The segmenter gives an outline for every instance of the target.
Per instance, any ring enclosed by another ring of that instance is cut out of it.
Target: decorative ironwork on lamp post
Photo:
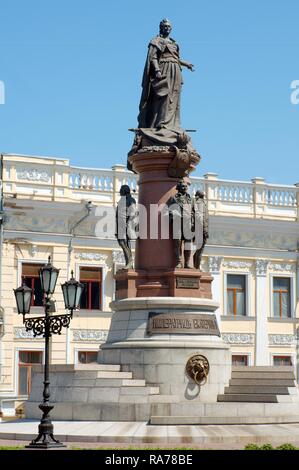
[[[49,256],[47,264],[40,269],[39,273],[42,290],[45,297],[44,304],[45,315],[41,317],[27,318],[25,316],[30,313],[30,307],[32,302],[33,290],[24,284],[14,291],[17,305],[18,313],[23,315],[23,321],[26,331],[32,331],[34,336],[43,336],[45,340],[44,382],[43,401],[39,406],[43,413],[38,430],[38,436],[26,447],[31,448],[46,448],[64,447],[64,445],[54,437],[54,431],[50,416],[50,411],[55,407],[50,402],[49,357],[49,341],[52,334],[61,334],[62,327],[69,327],[73,315],[73,311],[79,308],[80,300],[84,285],[74,279],[72,270],[71,279],[61,285],[64,298],[65,308],[71,312],[70,314],[56,315],[51,315],[53,301],[51,299],[52,294],[54,293],[59,273],[59,269],[55,268],[51,263],[51,257]]]

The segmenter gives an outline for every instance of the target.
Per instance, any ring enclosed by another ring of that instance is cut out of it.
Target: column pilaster
[[[256,317],[256,327],[255,350],[255,366],[268,366],[269,364],[268,333],[268,313],[267,304],[268,306],[267,297],[267,270],[269,262],[263,259],[256,260],[256,293],[255,297]]]

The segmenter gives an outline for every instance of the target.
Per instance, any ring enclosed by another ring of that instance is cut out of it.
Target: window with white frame
[[[226,280],[227,282],[226,292],[227,298],[227,315],[236,316],[247,316],[246,307],[246,275],[231,274],[227,274]]]
[[[83,364],[97,363],[98,351],[85,351],[81,350],[79,351],[78,352],[78,363]]]
[[[292,366],[292,357],[288,355],[274,355],[273,358],[273,365],[276,366]]]
[[[273,277],[273,316],[276,318],[287,318],[291,317],[291,278],[287,277]]]
[[[80,282],[84,285],[84,289],[81,297],[80,306],[81,309],[96,310],[102,310],[102,268],[95,266],[80,266]]]
[[[36,364],[42,364],[43,358],[43,351],[32,351],[19,351],[18,356],[18,395],[29,395],[31,387],[31,378],[32,366]]]
[[[232,365],[235,366],[248,366],[248,355],[242,354],[233,354],[232,357]]]
[[[22,263],[22,271],[21,275],[22,283],[33,290],[33,293],[31,306],[43,306],[43,300],[44,298],[42,290],[41,285],[39,274],[39,270],[45,265],[43,264],[29,263]]]

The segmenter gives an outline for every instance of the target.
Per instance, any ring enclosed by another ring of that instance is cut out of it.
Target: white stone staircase
[[[202,424],[233,424],[290,423],[299,422],[299,408],[298,393],[292,370],[260,370],[247,368],[240,370],[235,369],[228,388],[223,396],[230,395],[229,399],[221,400],[217,402],[202,402],[199,394],[196,398],[182,401],[176,395],[161,395],[157,386],[147,385],[144,379],[134,379],[132,372],[122,371],[120,365],[92,364],[88,365],[54,365],[50,367],[51,393],[51,401],[55,406],[51,414],[53,420],[106,421],[147,421],[152,425],[167,424],[171,425]],[[42,400],[43,382],[43,370],[41,366],[35,366],[33,371],[32,390],[29,399],[25,404],[25,418],[40,419],[40,413],[38,406]]]
[[[89,365],[53,365],[50,369],[50,381],[51,401],[55,406],[51,416],[55,419],[68,419],[81,420],[91,419],[96,420],[123,421],[139,419],[144,420],[144,413],[141,409],[138,416],[138,404],[143,405],[148,411],[153,398],[159,396],[159,387],[146,385],[145,381],[141,379],[134,379],[132,372],[121,371],[120,365],[91,364]],[[38,406],[42,399],[43,385],[43,370],[41,366],[36,366],[33,371],[32,386],[30,396],[25,405],[25,414],[27,418],[37,418],[40,414]]]
[[[256,366],[250,367],[242,366],[232,367],[232,375],[228,387],[225,387],[224,394],[218,395],[218,402],[243,402],[282,403],[299,402],[299,397],[298,390],[296,385],[293,367],[289,366]]]

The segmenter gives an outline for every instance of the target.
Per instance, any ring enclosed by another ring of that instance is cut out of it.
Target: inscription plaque
[[[178,277],[177,277],[176,280],[176,286],[177,288],[194,289],[194,288],[197,289],[199,288],[199,279],[197,278]]]
[[[170,313],[165,313],[149,312],[147,331],[148,335],[157,334],[181,334],[204,335],[220,336],[220,333],[215,314],[206,314]]]

